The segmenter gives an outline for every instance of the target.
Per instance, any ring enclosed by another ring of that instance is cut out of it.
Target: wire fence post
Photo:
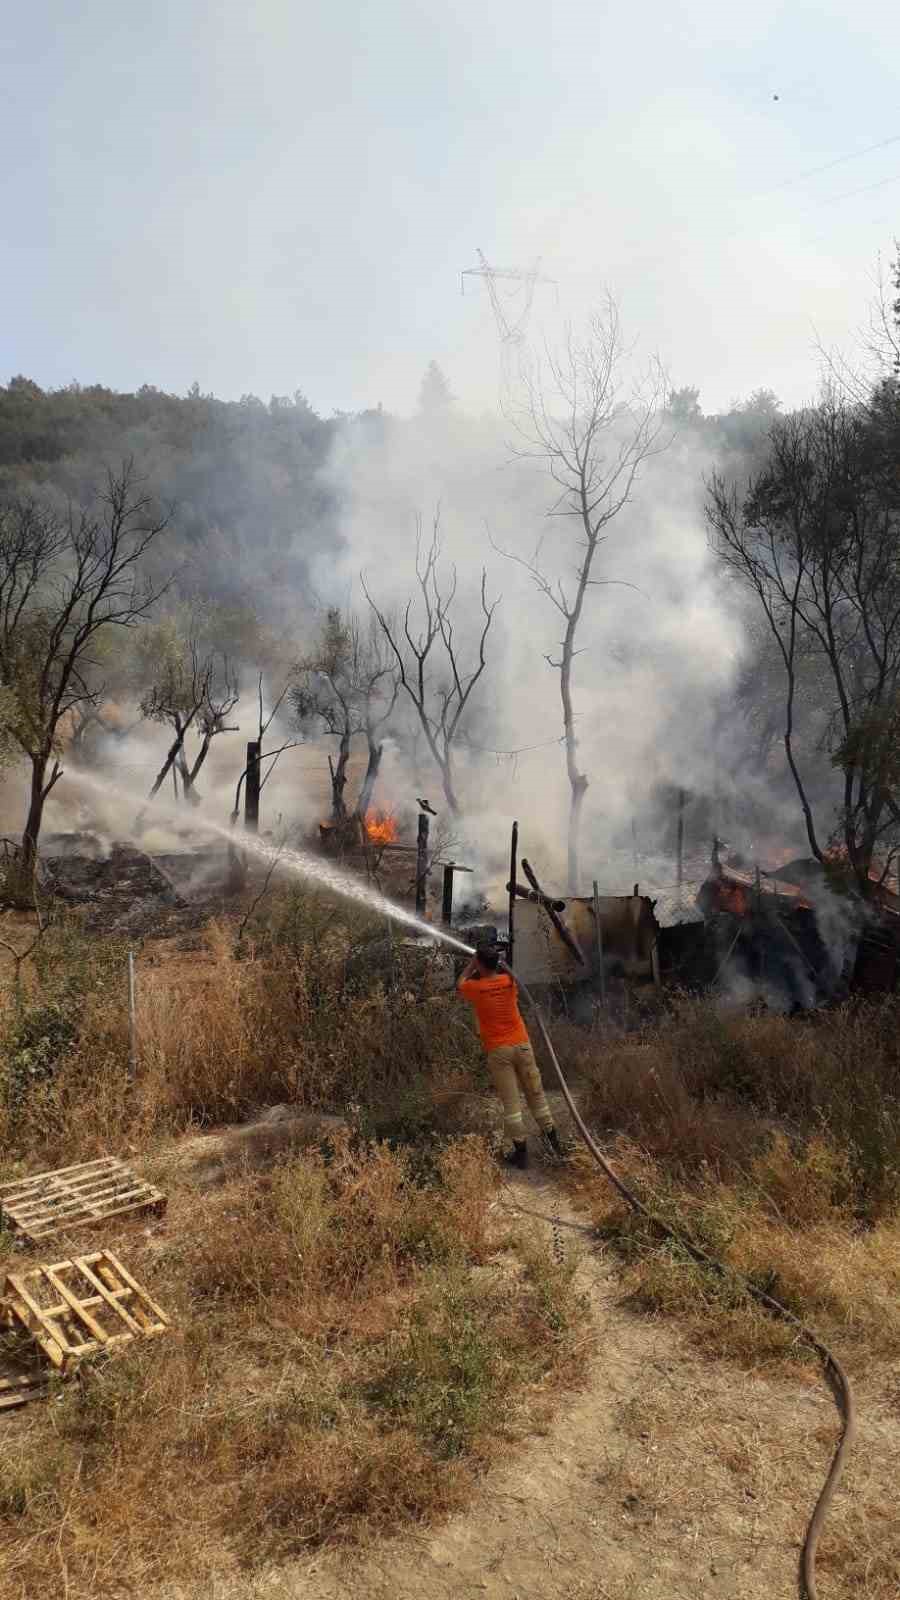
[[[137,1055],[136,1006],[134,954],[133,950],[129,948],[128,957],[128,986],[129,1008],[129,1049],[128,1072],[129,1083],[133,1083],[136,1077]]]

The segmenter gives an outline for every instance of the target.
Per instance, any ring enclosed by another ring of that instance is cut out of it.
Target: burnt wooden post
[[[539,898],[539,902],[545,909],[562,942],[583,966],[587,966],[588,962],[576,939],[563,922],[555,908],[555,902],[543,893],[527,858],[522,857],[522,868],[528,881]]]
[[[421,811],[418,818],[417,847],[416,893],[415,901],[416,914],[422,917],[425,913],[426,908],[429,824],[429,816]]]
[[[513,961],[515,936],[514,931],[514,920],[517,880],[518,842],[518,821],[512,823],[510,854],[510,869],[508,886],[509,894],[507,951],[506,961],[512,967]]]
[[[684,816],[686,796],[684,789],[680,789],[678,793],[677,838],[676,852],[677,856],[676,875],[679,904],[683,883],[684,845]]]
[[[129,948],[128,955],[128,989],[129,1011],[129,1044],[128,1081],[133,1084],[136,1076],[137,1064],[137,1035],[134,952]]]
[[[452,922],[452,912],[455,863],[450,862],[444,865],[443,876],[442,911],[441,917],[442,924],[449,928]]]
[[[244,822],[246,831],[257,834],[259,825],[260,781],[260,756],[261,746],[260,741],[250,741],[247,745],[247,755]]]

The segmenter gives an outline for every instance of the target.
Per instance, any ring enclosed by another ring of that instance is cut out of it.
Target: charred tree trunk
[[[245,828],[247,832],[258,833],[261,783],[261,741],[249,741],[247,745],[245,803]]]
[[[336,825],[346,821],[347,814],[344,793],[347,782],[347,769],[350,753],[350,734],[345,730],[340,736],[338,757],[335,763],[329,755],[329,766],[332,794],[332,820]]]
[[[182,753],[180,769],[182,779],[184,798],[195,807],[201,803],[201,798],[196,788],[196,780],[207,758],[213,735],[207,731],[203,736],[200,749],[190,769]]]
[[[192,793],[191,775],[184,752],[183,746],[177,756],[173,768],[173,776],[176,780],[175,792],[178,799],[177,775],[181,780],[181,796],[187,802],[196,803],[195,798]]]
[[[51,752],[43,751],[32,757],[32,769],[28,811],[13,882],[10,886],[12,899],[29,904],[33,904],[39,839],[42,825],[44,808],[48,795],[62,774],[62,770],[54,759],[49,779],[46,774],[51,761]]]
[[[514,962],[515,932],[515,901],[518,887],[517,882],[518,848],[518,824],[517,820],[512,823],[510,850],[510,874],[507,888],[509,896],[508,911],[507,963],[512,967]]]
[[[568,868],[569,888],[571,893],[577,893],[580,865],[579,849],[581,818],[584,800],[588,784],[587,777],[583,774],[578,774],[571,793],[569,817],[568,842]]]
[[[41,761],[33,763],[28,813],[22,839],[17,869],[15,890],[17,898],[30,899],[34,883],[39,839],[45,802],[44,785],[45,762]]]
[[[177,760],[182,749],[187,731],[187,727],[177,733],[170,747],[165,760],[156,778],[148,796],[148,800],[152,800],[160,790],[169,772]]]
[[[417,846],[417,861],[415,903],[417,916],[424,917],[427,903],[428,852],[429,826],[429,816],[420,812],[418,819]]]
[[[370,737],[368,741],[368,759],[366,771],[360,791],[357,806],[357,810],[360,817],[364,821],[366,815],[371,806],[372,797],[379,773],[383,754],[383,745]]]

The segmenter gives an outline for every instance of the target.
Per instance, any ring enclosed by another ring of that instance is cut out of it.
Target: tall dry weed
[[[137,1072],[130,1081],[126,948],[73,937],[58,941],[35,976],[23,1017],[3,1029],[0,1134],[21,1158],[73,1161],[114,1145],[138,1144],[185,1128],[239,1120],[257,1107],[285,1101],[305,1110],[340,1111],[359,1106],[369,1131],[386,1132],[406,1118],[414,1134],[428,1116],[437,1121],[431,1089],[467,1083],[478,1051],[472,1034],[445,999],[434,997],[418,977],[387,989],[378,969],[362,978],[354,974],[352,929],[334,921],[316,899],[308,914],[292,895],[287,938],[266,929],[236,945],[233,928],[215,920],[204,931],[201,950],[139,956],[137,964]]]
[[[723,1179],[736,1180],[766,1151],[778,1129],[786,1129],[795,1145],[819,1139],[839,1151],[844,1184],[859,1215],[871,1219],[891,1212],[900,1199],[900,1002],[893,998],[802,1018],[726,1013],[706,1001],[677,1004],[665,1022],[637,1037],[603,1045],[570,1029],[563,1037],[585,1087],[586,1104],[597,1125],[627,1135],[685,1179],[711,1171]]]

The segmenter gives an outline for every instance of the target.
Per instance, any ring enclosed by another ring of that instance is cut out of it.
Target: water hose
[[[800,1593],[804,1600],[818,1600],[816,1573],[816,1552],[823,1526],[856,1434],[857,1416],[853,1390],[848,1376],[838,1359],[813,1330],[788,1308],[748,1279],[707,1254],[688,1237],[649,1210],[615,1172],[592,1137],[576,1105],[560,1065],[542,1013],[525,985],[516,979],[522,993],[531,1005],[563,1096],[579,1134],[607,1180],[632,1211],[639,1215],[661,1236],[674,1242],[696,1262],[720,1278],[736,1280],[756,1302],[794,1327],[817,1352],[835,1395],[842,1422],[842,1431],[826,1477],[806,1529],[799,1567]],[[502,960],[500,965],[513,976],[510,968]]]

